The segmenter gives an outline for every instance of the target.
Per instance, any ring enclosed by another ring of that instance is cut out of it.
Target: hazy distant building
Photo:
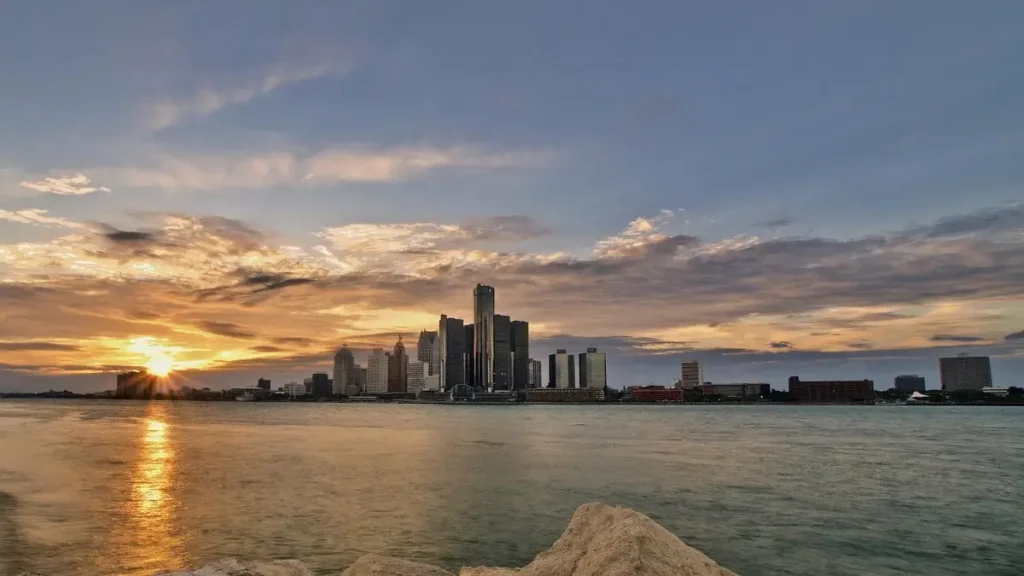
[[[405,393],[407,389],[408,360],[401,334],[398,339],[389,358],[388,379],[388,393]]]
[[[694,389],[704,384],[704,377],[700,361],[690,361],[688,362],[683,362],[681,366],[681,377],[680,384],[683,389]]]
[[[310,377],[304,378],[303,382],[305,393],[309,395],[313,394],[313,379]]]
[[[257,384],[257,388],[268,391],[271,390],[272,383],[270,379],[259,378]]]
[[[428,376],[429,364],[421,361],[410,361],[407,367],[407,383],[406,392],[410,394],[417,394],[425,389],[426,379]]]
[[[558,349],[555,354],[549,355],[549,386],[555,388],[576,388],[575,371],[575,359],[573,355],[569,354],[563,349]]]
[[[383,349],[377,348],[372,351],[367,363],[367,378],[365,388],[366,394],[383,394],[388,392],[389,374],[389,355],[386,354]]]
[[[439,368],[439,360],[438,331],[429,331],[423,330],[420,334],[417,344],[417,361],[426,362],[428,365],[428,371],[427,375],[434,374]]]
[[[336,352],[334,358],[332,391],[334,395],[347,395],[349,386],[358,386],[357,381],[358,380],[357,367],[352,353],[345,345]]]
[[[325,373],[314,373],[311,378],[312,382],[312,395],[316,397],[326,397],[332,395],[332,387],[330,377]]]
[[[727,383],[719,384],[705,383],[702,387],[703,396],[721,396],[730,398],[755,399],[770,395],[770,385],[762,383]]]
[[[513,389],[520,390],[530,387],[530,375],[529,324],[525,321],[511,321],[510,328],[511,356],[512,362],[511,377]]]
[[[159,389],[158,377],[145,370],[139,371],[131,371],[118,374],[116,380],[116,396],[124,398],[149,398],[160,392]]]
[[[512,367],[511,346],[511,321],[510,316],[495,314],[493,320],[494,341],[493,346],[493,374],[492,381],[494,390],[511,390],[511,371]]]
[[[579,353],[579,382],[581,388],[590,388],[603,389],[607,387],[607,365],[605,353],[598,352],[596,348],[588,348],[586,353]]]
[[[789,377],[789,397],[791,401],[818,403],[844,403],[874,401],[874,385],[872,380],[833,381],[801,381],[798,376]]]
[[[441,377],[440,385],[443,390],[447,390],[454,386],[465,383],[465,370],[466,332],[463,320],[441,315],[439,323],[438,338],[440,350],[439,355],[441,362],[439,373]]]
[[[910,393],[915,392],[925,392],[926,389],[925,378],[917,375],[900,375],[895,377],[894,382],[894,387],[897,391]]]
[[[468,324],[464,326],[464,340],[466,344],[466,349],[463,356],[463,363],[464,383],[471,387],[476,387],[476,376],[475,372],[476,366],[474,350],[475,342],[475,330],[473,324]]]
[[[494,375],[495,335],[494,326],[495,304],[495,292],[493,287],[478,284],[473,292],[474,308],[474,386],[478,388],[490,389],[494,388]]]
[[[291,397],[302,396],[306,393],[304,384],[296,382],[290,382],[285,384],[282,388],[282,392]]]
[[[944,392],[950,392],[960,390],[974,390],[979,391],[986,387],[992,387],[993,383],[989,356],[958,356],[949,358],[940,358],[940,365],[941,387]]]
[[[527,388],[539,388],[543,387],[542,361],[533,359],[529,359],[529,371]]]

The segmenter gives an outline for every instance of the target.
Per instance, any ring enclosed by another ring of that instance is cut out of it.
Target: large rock
[[[430,565],[372,554],[368,554],[361,557],[346,570],[342,574],[342,576],[454,576],[452,573]]]
[[[224,559],[211,563],[193,572],[183,572],[167,573],[159,576],[314,576],[310,570],[297,560],[262,561],[248,561],[232,559]]]
[[[701,552],[687,545],[674,535],[645,515],[634,510],[593,503],[580,506],[574,514],[568,527],[552,548],[540,554],[528,565],[518,572],[519,576],[735,576],[733,572],[721,567]],[[462,576],[501,576],[506,573],[501,569],[479,569],[463,570]]]

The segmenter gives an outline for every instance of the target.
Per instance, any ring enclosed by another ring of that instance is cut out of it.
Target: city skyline
[[[586,11],[561,0],[468,6],[444,1],[397,11],[380,2],[313,3],[296,10],[286,3],[228,1],[170,4],[151,10],[101,2],[89,7],[16,2],[0,6],[0,50],[32,56],[1,61],[0,121],[6,136],[0,144],[0,391],[108,389],[112,375],[143,367],[217,389],[264,376],[283,383],[332,368],[328,359],[346,342],[360,365],[374,348],[392,349],[395,335],[437,329],[439,312],[473,323],[474,311],[466,290],[483,283],[500,291],[499,314],[529,320],[529,356],[541,360],[559,348],[579,354],[591,346],[609,354],[608,380],[615,385],[671,384],[684,360],[699,360],[711,381],[785,383],[791,374],[819,380],[922,375],[932,389],[941,383],[937,357],[990,355],[994,385],[1017,384],[1024,375],[1024,170],[1018,158],[1024,145],[1024,80],[1024,40],[1015,28],[1024,6],[953,2],[731,7],[667,2],[605,4]]]

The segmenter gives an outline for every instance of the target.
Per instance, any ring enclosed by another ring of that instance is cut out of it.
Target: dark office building
[[[511,349],[511,320],[509,316],[494,314],[493,319],[494,340],[493,347],[493,386],[495,390],[511,390],[511,372],[512,368]]]
[[[789,397],[791,401],[817,403],[850,403],[874,401],[874,386],[872,380],[844,381],[801,381],[798,376],[789,377]]]
[[[272,382],[268,379],[260,378],[258,380],[257,387],[264,390],[271,390],[271,386]]]
[[[445,376],[444,385],[446,391],[453,387],[465,383],[465,362],[466,344],[473,340],[466,340],[467,334],[463,319],[443,317],[444,331],[442,344]]]
[[[771,384],[760,384],[760,390],[759,388],[760,397],[766,399],[771,397]]]
[[[894,387],[897,391],[909,393],[916,392],[925,392],[926,386],[924,377],[915,375],[901,375],[894,378]]]
[[[474,324],[468,324],[464,326],[464,331],[466,346],[465,352],[463,360],[465,384],[471,387],[476,387],[476,375],[475,371],[476,367],[474,351],[475,333]]]
[[[388,359],[388,393],[403,393],[407,392],[408,378],[408,358],[400,335],[398,341],[395,345],[392,353]]]
[[[314,373],[312,376],[312,395],[315,397],[328,397],[332,395],[332,383],[327,373]]]
[[[146,370],[140,371],[133,371],[117,374],[116,396],[124,398],[149,398],[159,392],[157,378],[155,375],[149,374]]]
[[[531,360],[529,354],[529,324],[525,321],[511,321],[511,328],[512,380],[512,389],[521,390],[529,387],[530,380]]]
[[[479,388],[490,389],[494,384],[495,362],[494,355],[495,332],[494,327],[495,305],[495,292],[493,287],[478,284],[473,292],[474,306],[474,344],[473,348],[474,360],[474,385]]]

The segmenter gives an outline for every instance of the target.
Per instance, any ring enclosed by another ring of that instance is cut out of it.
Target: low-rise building
[[[924,377],[916,375],[900,375],[895,377],[894,382],[894,389],[901,392],[911,393],[916,391],[923,393],[926,389]]]
[[[292,397],[303,396],[306,394],[306,389],[303,383],[294,382],[290,382],[282,385],[282,392],[287,395]]]
[[[717,384],[705,383],[702,388],[704,395],[717,395],[725,397],[734,398],[754,399],[761,398],[763,387],[767,385],[760,383],[741,383]]]
[[[832,381],[801,381],[798,376],[789,377],[789,397],[791,401],[817,403],[852,403],[874,401],[874,385],[872,380]]]
[[[644,388],[634,388],[629,391],[632,399],[637,402],[650,403],[660,403],[683,402],[685,391],[677,388],[669,389],[662,387],[646,387]]]
[[[544,402],[567,403],[596,402],[604,401],[605,397],[604,389],[590,388],[530,388],[525,391],[527,402]]]

